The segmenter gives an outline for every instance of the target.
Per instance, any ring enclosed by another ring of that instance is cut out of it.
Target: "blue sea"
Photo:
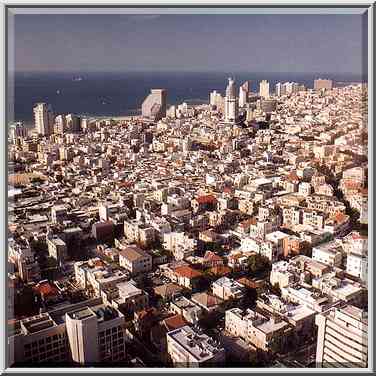
[[[184,101],[188,103],[207,103],[209,99],[209,93],[214,89],[224,94],[228,76],[234,77],[238,86],[246,80],[251,81],[252,91],[257,92],[261,80],[265,79],[270,81],[272,91],[276,82],[293,81],[304,84],[309,88],[313,88],[313,79],[318,78],[331,78],[338,85],[345,83],[365,81],[360,75],[348,74],[329,74],[321,73],[309,74],[287,73],[282,74],[245,72],[241,73],[223,72],[162,72],[92,73],[26,73],[17,72],[14,76],[14,85],[10,79],[8,83],[8,120],[13,121],[23,121],[27,124],[32,124],[33,114],[32,110],[35,103],[43,101],[51,104],[55,114],[68,113],[90,116],[125,116],[139,113],[142,102],[152,88],[165,88],[168,92],[168,104],[178,104]]]

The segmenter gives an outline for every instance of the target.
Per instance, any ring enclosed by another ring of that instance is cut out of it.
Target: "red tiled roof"
[[[203,195],[205,196],[200,196],[196,198],[197,202],[200,204],[213,204],[217,202],[215,196],[211,195]]]
[[[186,325],[187,325],[187,321],[184,319],[182,315],[175,315],[165,319],[163,322],[165,326],[166,326],[168,330],[172,330],[177,329]]]
[[[338,223],[342,223],[346,221],[347,219],[348,221],[349,216],[340,212],[336,212],[332,217],[333,220]]]
[[[35,291],[36,291],[42,295],[42,296],[46,297],[50,296],[50,297],[58,295],[58,291],[56,287],[52,285],[48,282],[44,282],[44,283],[38,285],[34,287]]]
[[[217,276],[219,275],[221,276],[229,274],[231,271],[232,270],[228,267],[223,265],[219,265],[219,266],[212,267],[210,270],[210,273]]]
[[[180,266],[174,270],[175,274],[179,275],[179,276],[191,279],[193,278],[197,278],[202,276],[202,273],[188,266]]]

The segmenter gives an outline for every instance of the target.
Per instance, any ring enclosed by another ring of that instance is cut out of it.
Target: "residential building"
[[[120,265],[133,274],[137,274],[147,272],[152,269],[152,256],[136,246],[130,246],[119,252],[119,261]]]
[[[346,305],[342,307],[337,307],[316,316],[316,324],[318,327],[318,335],[316,357],[316,361],[317,367],[328,368],[360,368],[358,367],[366,368],[368,365],[368,313],[356,307],[350,305]]]
[[[167,333],[167,350],[175,367],[201,367],[209,365],[213,365],[220,366],[225,360],[225,351],[218,342],[216,342],[206,335],[188,326],[184,326],[182,327]]]

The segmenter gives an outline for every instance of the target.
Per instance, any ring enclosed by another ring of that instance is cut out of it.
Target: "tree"
[[[268,258],[259,254],[252,254],[247,260],[249,271],[252,275],[256,275],[263,274],[271,269],[271,264]]]

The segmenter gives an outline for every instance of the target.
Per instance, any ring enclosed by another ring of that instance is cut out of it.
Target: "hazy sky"
[[[15,69],[21,71],[103,71],[158,70],[276,72],[296,72],[359,73],[362,68],[362,58],[366,53],[362,41],[366,28],[364,16],[356,15],[154,15],[15,15]]]

